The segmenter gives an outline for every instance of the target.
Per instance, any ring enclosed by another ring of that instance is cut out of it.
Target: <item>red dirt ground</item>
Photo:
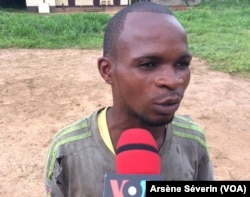
[[[5,49],[0,51],[0,125],[2,129],[0,139],[1,156],[0,161],[0,196],[11,197],[39,197],[44,196],[43,172],[47,149],[52,138],[59,129],[88,114],[99,107],[111,104],[110,87],[102,80],[97,71],[96,60],[101,55],[101,51],[95,50],[49,50]],[[191,66],[192,76],[190,85],[178,113],[191,115],[201,126],[206,133],[217,180],[250,180],[250,106],[250,81],[245,79],[230,76],[230,75],[210,70],[207,63],[195,57]]]

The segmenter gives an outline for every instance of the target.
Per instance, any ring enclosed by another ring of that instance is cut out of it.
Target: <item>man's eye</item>
[[[154,69],[157,65],[156,64],[151,62],[146,62],[148,63],[143,63],[138,66],[142,68],[145,69]]]
[[[191,62],[178,62],[176,65],[176,66],[181,68],[185,68],[189,67],[190,63]]]

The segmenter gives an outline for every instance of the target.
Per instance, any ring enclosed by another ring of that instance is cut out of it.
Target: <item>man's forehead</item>
[[[131,21],[129,20],[135,21],[139,21],[140,19],[147,18],[163,18],[161,19],[165,18],[166,19],[175,18],[174,16],[169,14],[163,13],[154,12],[142,11],[136,11],[128,13],[126,17],[126,21]]]
[[[141,53],[145,54],[149,54],[156,53],[158,50],[160,54],[161,52],[171,48],[171,51],[178,50],[182,50],[181,54],[186,53],[187,49],[187,45],[186,34],[184,29],[173,15],[164,14],[160,13],[142,12],[133,12],[128,15],[122,31],[118,39],[119,44],[118,45],[124,54],[124,48],[134,54],[133,56],[141,56]]]
[[[123,29],[122,33],[128,34],[132,34],[138,32],[143,32],[148,31],[146,32],[151,33],[160,31],[159,28],[161,28],[161,32],[164,29],[169,32],[171,32],[171,34],[176,32],[180,33],[181,32],[185,34],[185,31],[183,27],[180,23],[176,18],[175,16],[169,14],[163,13],[148,12],[136,11],[137,12],[132,12],[128,14],[125,20]]]
[[[124,27],[128,26],[126,25],[138,27],[144,26],[146,27],[151,25],[155,26],[163,24],[165,25],[176,26],[183,28],[177,20],[175,16],[169,14],[163,13],[150,12],[134,11],[136,12],[131,12],[127,14],[127,16],[125,20]]]

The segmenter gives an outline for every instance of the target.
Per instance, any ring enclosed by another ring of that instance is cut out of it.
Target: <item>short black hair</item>
[[[156,3],[150,2],[138,2],[124,8],[118,12],[111,18],[106,27],[105,34],[104,32],[103,51],[103,56],[117,57],[116,56],[117,44],[117,40],[123,28],[126,17],[128,13],[135,12],[143,12],[160,13],[164,14],[173,15],[174,16],[173,12],[167,7]]]

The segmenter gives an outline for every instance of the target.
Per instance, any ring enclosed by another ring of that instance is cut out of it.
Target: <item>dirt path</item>
[[[9,49],[0,51],[0,125],[1,129],[0,142],[1,157],[0,162],[0,196],[9,197],[44,197],[43,173],[45,158],[49,143],[57,130],[88,114],[97,108],[111,104],[111,99],[109,86],[105,84],[97,72],[96,59],[101,55],[101,51],[79,50],[38,50]],[[178,113],[191,115],[205,130],[215,168],[216,180],[250,180],[250,87],[250,80],[245,80],[209,70],[207,65],[195,57],[192,63],[192,79],[181,107]]]

